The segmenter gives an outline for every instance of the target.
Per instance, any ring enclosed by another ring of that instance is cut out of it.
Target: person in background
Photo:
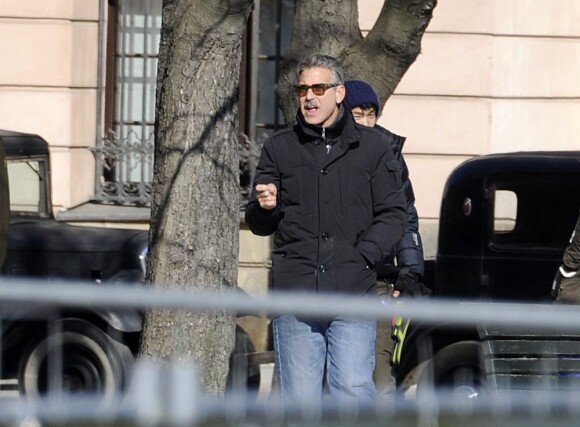
[[[558,269],[552,287],[552,295],[556,298],[555,303],[565,303],[580,304],[580,216],[579,216],[568,245],[565,250],[563,255],[562,264]]]
[[[276,133],[265,140],[256,170],[253,190],[245,211],[245,220],[252,232],[263,236],[275,233],[272,255],[272,287],[274,291],[324,295],[332,293],[353,296],[373,296],[376,292],[376,275],[374,267],[402,236],[407,219],[405,198],[402,189],[399,167],[385,135],[368,128],[356,125],[350,113],[342,105],[345,93],[343,71],[337,60],[330,56],[315,54],[300,62],[296,68],[297,83],[295,90],[300,103],[296,125]],[[339,315],[329,319],[318,319],[287,314],[273,319],[275,367],[282,398],[311,405],[321,401],[325,380],[332,397],[337,400],[364,404],[375,403],[376,391],[373,379],[376,321]]]
[[[415,205],[415,197],[407,166],[402,154],[405,138],[395,134],[376,124],[381,112],[379,99],[374,89],[367,82],[360,80],[346,80],[345,85],[346,94],[344,102],[345,107],[351,111],[354,119],[358,124],[375,128],[387,137],[394,154],[401,167],[403,187],[406,199],[408,218],[403,237],[395,246],[394,250],[377,265],[377,274],[379,281],[377,285],[377,294],[385,304],[392,298],[396,298],[402,295],[416,296],[429,294],[430,290],[422,284],[424,272],[424,260],[422,243],[419,231],[418,215]],[[378,394],[386,396],[395,391],[396,387],[396,382],[391,363],[392,355],[395,344],[393,338],[391,321],[386,319],[378,321],[375,352],[376,356],[376,364],[374,376]]]

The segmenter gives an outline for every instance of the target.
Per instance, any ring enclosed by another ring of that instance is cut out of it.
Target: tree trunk
[[[155,135],[155,155],[147,281],[158,288],[219,290],[236,287],[239,238],[239,189],[238,126],[237,120],[239,77],[243,35],[253,0],[164,0],[157,84]],[[220,396],[224,393],[230,355],[234,345],[234,320],[232,314],[224,312],[179,312],[168,310],[154,310],[146,313],[141,344],[141,356],[162,362],[192,359],[200,372],[202,388],[211,395]]]
[[[282,63],[278,84],[278,94],[286,123],[295,124],[295,115],[299,104],[292,87],[296,84],[295,71],[297,63],[306,56],[316,53],[321,53],[333,56],[338,58],[341,52],[347,47],[363,39],[358,25],[358,0],[329,0],[325,1],[301,0],[296,0],[294,26],[291,41]]]
[[[386,0],[376,23],[368,35],[363,39],[358,23],[358,0],[329,0],[325,1],[297,0],[296,7],[294,29],[289,50],[286,54],[282,66],[278,90],[285,119],[288,124],[295,124],[295,116],[298,106],[298,102],[291,88],[295,83],[295,66],[302,58],[312,53],[323,53],[336,57],[342,62],[347,79],[357,79],[364,80],[373,85],[383,105],[395,89],[405,73],[420,53],[422,37],[431,19],[438,0]]]

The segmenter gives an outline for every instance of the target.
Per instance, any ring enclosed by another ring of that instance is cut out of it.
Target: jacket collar
[[[379,130],[383,133],[386,134],[391,144],[395,157],[399,160],[401,160],[403,147],[406,140],[406,138],[402,136],[393,133],[387,129],[379,125],[376,125],[375,128]]]
[[[390,137],[397,146],[401,151],[406,140],[406,137],[400,136],[379,125],[376,125],[375,128],[386,134]]]
[[[358,133],[354,126],[354,121],[351,114],[346,111],[342,104],[339,105],[339,113],[333,124],[325,128],[321,127],[323,126],[307,124],[300,110],[297,113],[297,123],[295,126],[295,130],[300,137],[301,142],[311,142],[319,140],[323,138],[331,142],[339,140],[349,143],[353,142],[358,139]]]

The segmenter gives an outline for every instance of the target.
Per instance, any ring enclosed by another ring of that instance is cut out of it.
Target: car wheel
[[[425,366],[420,376],[417,386],[417,399],[445,396],[450,397],[454,403],[469,402],[481,399],[485,396],[486,383],[484,379],[479,342],[475,341],[465,341],[452,344],[440,350]]]
[[[23,352],[19,370],[19,387],[21,394],[36,396],[59,393],[72,395],[97,394],[108,400],[120,392],[127,383],[129,374],[134,362],[133,356],[129,348],[113,340],[95,325],[80,319],[65,319],[55,322],[54,327],[34,338]]]

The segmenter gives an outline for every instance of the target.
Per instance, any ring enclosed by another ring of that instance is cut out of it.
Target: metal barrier
[[[271,364],[264,365],[264,373],[270,372],[268,379],[263,379],[258,397],[237,389],[222,399],[213,399],[203,394],[197,384],[196,367],[178,363],[164,367],[138,362],[135,367],[131,382],[123,393],[116,392],[105,400],[100,396],[72,396],[47,394],[33,398],[20,396],[13,378],[3,379],[0,395],[0,425],[105,425],[272,426],[301,425],[306,426],[349,425],[436,426],[468,424],[472,426],[511,425],[573,425],[578,417],[580,389],[554,387],[554,380],[548,388],[539,387],[515,393],[508,389],[490,388],[476,400],[457,395],[457,391],[423,385],[422,392],[396,395],[390,401],[377,401],[375,405],[355,407],[324,399],[321,408],[283,402],[276,393],[271,393]],[[334,295],[321,296],[293,294],[279,294],[242,298],[236,292],[167,291],[145,286],[97,286],[83,283],[36,282],[28,280],[10,280],[3,278],[0,282],[0,311],[3,323],[6,309],[24,305],[30,307],[73,306],[79,309],[94,308],[121,310],[171,309],[186,310],[225,310],[248,313],[267,313],[273,316],[289,313],[300,315],[329,317],[339,314],[369,319],[403,316],[419,323],[475,328],[485,325],[488,331],[509,328],[526,331],[527,346],[533,339],[533,330],[541,331],[541,339],[555,341],[554,336],[580,330],[580,314],[575,307],[547,304],[480,303],[444,300],[406,300],[402,303],[384,306],[375,298],[357,298]],[[576,369],[566,371],[558,365],[567,366],[579,357],[569,352],[557,353],[551,347],[549,376],[575,375]],[[253,362],[271,362],[271,354],[255,354],[250,356]],[[503,374],[520,375],[516,372],[503,370]],[[489,340],[482,340],[477,346],[486,346]],[[7,344],[0,341],[0,350]]]

